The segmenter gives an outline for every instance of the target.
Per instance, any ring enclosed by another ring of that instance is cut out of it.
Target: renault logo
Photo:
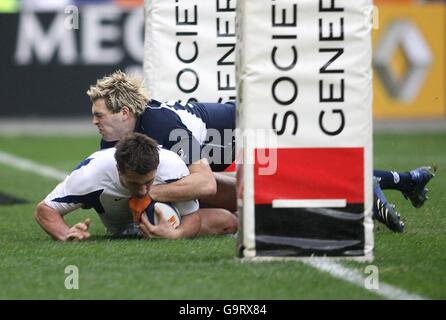
[[[400,20],[392,23],[379,41],[375,50],[374,59],[374,66],[384,85],[392,97],[407,102],[413,101],[417,96],[423,84],[432,61],[432,53],[423,36],[413,22],[404,20]],[[401,75],[397,75],[392,68],[392,59],[397,53],[398,48],[402,52],[406,61],[406,65],[405,72]]]

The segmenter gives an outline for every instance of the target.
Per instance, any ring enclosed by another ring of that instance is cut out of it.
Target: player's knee
[[[236,216],[232,214],[228,214],[227,217],[227,218],[223,227],[222,233],[225,234],[232,234],[238,231],[238,220]]]

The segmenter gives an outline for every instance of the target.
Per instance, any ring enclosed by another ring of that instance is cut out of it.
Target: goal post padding
[[[237,2],[237,73],[234,68],[235,56],[235,0],[145,0],[145,15],[144,76],[151,96],[160,101],[175,99],[183,101],[227,101],[235,98],[235,86],[237,77],[238,200],[241,219],[238,242],[239,257],[260,257],[324,255],[371,258],[373,253],[372,189],[371,46],[370,42],[372,7],[371,0],[246,0]]]
[[[245,0],[237,2],[237,106],[238,201],[241,220],[238,241],[238,255],[243,258],[327,256],[373,258],[372,185],[372,101],[371,37],[373,5],[371,0]]]
[[[146,0],[144,7],[145,20],[144,65],[144,76],[148,90],[152,97],[160,101],[165,101],[175,99],[184,102],[193,100],[205,102],[225,102],[229,100],[235,100],[236,91],[235,72],[235,0],[178,0],[174,1],[158,0]]]

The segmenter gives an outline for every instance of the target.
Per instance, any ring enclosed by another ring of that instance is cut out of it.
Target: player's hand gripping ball
[[[158,215],[155,213],[155,206],[161,212],[164,219],[176,228],[180,225],[181,217],[178,211],[174,206],[169,203],[158,202],[154,201],[149,197],[143,198],[133,198],[129,199],[129,207],[132,213],[134,222],[139,224],[141,221],[141,217],[143,213],[146,213],[148,219],[151,224],[157,225],[159,221]]]

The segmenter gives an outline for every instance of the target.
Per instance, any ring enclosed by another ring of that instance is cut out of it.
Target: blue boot
[[[426,167],[421,167],[410,171],[411,178],[412,180],[412,184],[411,188],[407,191],[402,192],[404,197],[410,200],[412,204],[415,208],[420,208],[425,202],[428,198],[427,194],[428,190],[426,187],[427,183],[435,176],[435,169],[429,166],[424,166]]]
[[[374,177],[373,178],[374,195],[373,212],[373,218],[384,224],[391,230],[395,232],[402,233],[404,230],[405,225],[401,220],[400,215],[396,211],[394,205],[389,204],[382,191],[380,187],[378,178]]]

